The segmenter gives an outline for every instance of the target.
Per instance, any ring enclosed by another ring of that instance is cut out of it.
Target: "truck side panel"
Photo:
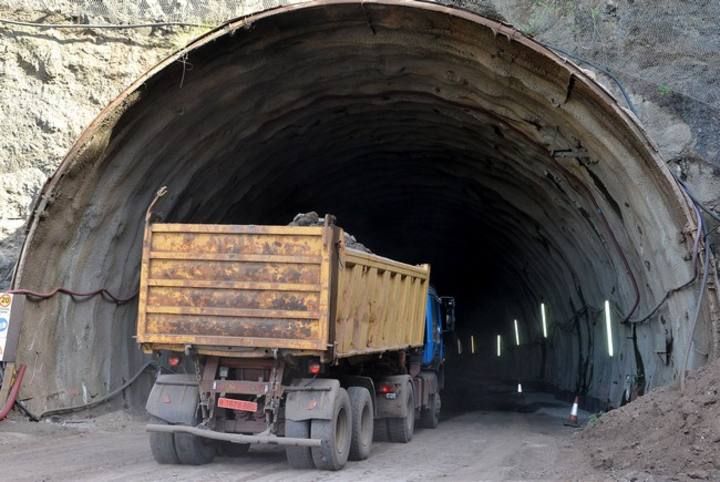
[[[338,276],[338,290],[335,333],[336,342],[335,356],[339,358],[368,353],[373,353],[402,348],[422,346],[424,337],[425,300],[427,295],[429,279],[429,265],[412,266],[377,256],[349,249],[341,249]]]
[[[328,342],[329,252],[332,247],[326,239],[330,231],[317,227],[246,226],[171,224],[152,224],[146,228],[143,254],[138,325],[138,342],[159,345],[207,345],[221,347],[250,347],[325,350]]]

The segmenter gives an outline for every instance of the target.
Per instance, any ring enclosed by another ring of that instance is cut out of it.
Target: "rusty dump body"
[[[421,346],[423,342],[425,301],[429,282],[429,265],[414,266],[346,248],[342,230],[333,224],[320,227],[231,225],[147,224],[144,242],[137,333],[137,340],[146,351],[170,350],[181,351],[190,344],[199,354],[226,357],[266,357],[275,350],[291,353],[319,356],[323,361]]]

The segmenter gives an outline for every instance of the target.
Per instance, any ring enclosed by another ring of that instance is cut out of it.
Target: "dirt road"
[[[217,458],[213,464],[199,467],[157,465],[150,455],[143,421],[120,413],[107,415],[90,421],[61,425],[49,423],[34,424],[22,421],[7,421],[0,424],[0,479],[18,481],[97,480],[101,481],[200,480],[262,480],[266,481],[309,480],[467,480],[538,479],[567,480],[571,478],[586,478],[594,473],[578,450],[572,447],[574,430],[563,426],[559,408],[542,408],[532,413],[478,411],[448,417],[436,430],[418,430],[410,444],[375,443],[369,461],[351,462],[341,472],[295,471],[289,469],[282,449],[271,447],[254,447],[249,454],[240,458]]]

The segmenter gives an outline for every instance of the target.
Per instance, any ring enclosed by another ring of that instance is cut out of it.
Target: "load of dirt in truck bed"
[[[300,213],[295,216],[292,222],[287,225],[291,226],[324,226],[325,218],[318,215],[318,213],[313,211],[306,213]],[[346,247],[368,253],[372,253],[371,250],[357,240],[354,236],[347,232],[344,232],[345,243]]]
[[[676,385],[658,388],[622,407],[602,415],[596,422],[589,424],[579,436],[594,467],[622,474],[644,480],[654,477],[677,477],[683,480],[687,479],[720,480],[720,359],[688,376],[684,395]]]

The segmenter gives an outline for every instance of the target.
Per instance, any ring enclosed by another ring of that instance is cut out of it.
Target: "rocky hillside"
[[[23,225],[34,197],[47,178],[52,174],[75,139],[103,107],[146,70],[197,34],[197,29],[85,30],[41,29],[0,25],[0,172],[2,176],[0,193],[0,287],[7,286],[22,238]],[[44,15],[40,12],[29,12],[0,8],[0,18],[54,22],[68,22],[73,20],[63,15]]]
[[[687,178],[696,195],[714,208],[718,203],[720,176],[720,86],[716,77],[720,67],[720,33],[715,24],[720,15],[720,1],[704,0],[637,2],[633,0],[451,0],[455,4],[512,24],[533,37],[586,61],[582,66],[596,71],[598,79],[619,96],[621,92],[613,77],[620,81],[628,93],[631,104],[668,161]],[[184,27],[146,28],[128,30],[88,29],[45,29],[0,23],[0,170],[3,179],[0,190],[0,289],[8,284],[23,234],[23,225],[34,197],[81,131],[106,104],[149,67],[205,29]],[[0,18],[47,23],[127,22],[140,12],[119,10],[125,3],[91,2],[0,0]],[[145,8],[141,20],[163,20],[208,21],[208,2],[189,0]],[[242,3],[242,13],[259,10],[268,5],[258,1]]]

